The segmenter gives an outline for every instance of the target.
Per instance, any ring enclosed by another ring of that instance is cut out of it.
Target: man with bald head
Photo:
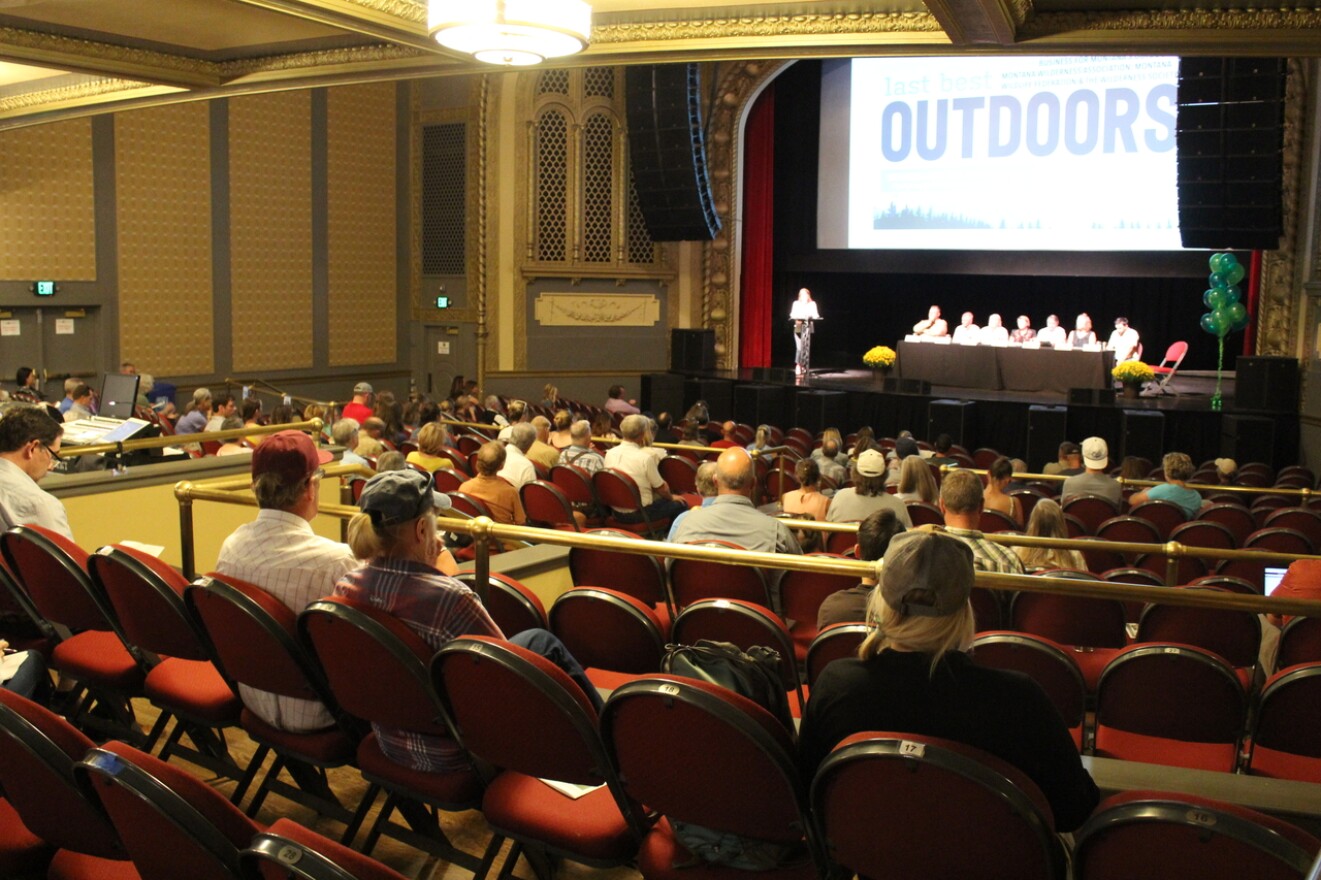
[[[754,464],[750,455],[745,449],[735,448],[724,451],[717,461],[715,478],[718,493],[710,505],[694,509],[684,517],[672,539],[676,544],[718,540],[733,543],[745,549],[766,552],[801,554],[801,548],[792,531],[782,521],[758,511],[751,498],[756,485]],[[773,604],[778,608],[778,585],[784,571],[776,569],[767,571]]]
[[[633,414],[624,417],[620,425],[620,431],[623,441],[605,453],[604,466],[627,474],[636,483],[646,518],[649,522],[668,521],[689,508],[684,501],[674,498],[668,485],[659,474],[657,459],[645,448],[649,443],[650,421],[643,415]],[[615,518],[625,522],[642,522],[642,512],[623,512],[615,510]]]
[[[733,448],[741,446],[734,437],[737,425],[732,421],[727,421],[722,424],[722,438],[709,444],[714,448]]]

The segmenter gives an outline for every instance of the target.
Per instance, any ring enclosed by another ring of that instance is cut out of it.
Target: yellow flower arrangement
[[[1155,375],[1151,367],[1142,361],[1134,360],[1126,360],[1115,366],[1112,370],[1113,377],[1123,383],[1128,384],[1139,384],[1152,381]]]
[[[863,362],[868,366],[875,368],[879,367],[888,369],[894,365],[897,357],[896,352],[888,346],[879,345],[871,348],[863,355]]]

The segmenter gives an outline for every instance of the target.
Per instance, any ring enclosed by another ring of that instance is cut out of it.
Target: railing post
[[[181,546],[181,568],[185,577],[191,580],[196,577],[193,511],[193,502],[189,492],[193,485],[189,482],[185,481],[176,485],[175,492],[179,507]]]
[[[1185,547],[1180,543],[1171,541],[1165,544],[1166,561],[1165,586],[1176,586],[1180,583],[1179,576],[1180,559]]]
[[[480,515],[473,520],[473,533],[475,552],[475,590],[484,604],[487,600],[488,586],[490,575],[490,548],[492,519]]]

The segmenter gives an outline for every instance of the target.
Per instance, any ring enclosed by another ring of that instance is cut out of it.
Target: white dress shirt
[[[506,462],[497,475],[508,481],[516,490],[537,479],[535,465],[515,446],[510,444],[506,446]]]
[[[5,530],[17,525],[32,525],[48,528],[72,541],[73,537],[64,506],[59,500],[44,490],[20,467],[7,459],[0,458],[0,526]]]
[[[664,482],[659,473],[657,458],[648,451],[629,441],[624,441],[606,452],[604,459],[605,467],[619,470],[629,475],[637,484],[642,505],[647,506],[655,499],[654,490]]]
[[[280,510],[262,509],[255,521],[240,526],[222,545],[216,567],[219,573],[250,582],[264,589],[297,613],[314,601],[330,596],[340,577],[360,565],[346,545],[315,534],[309,522],[300,516]],[[274,727],[291,732],[304,732],[329,728],[335,721],[321,702],[280,696],[240,685],[240,694],[245,706]]]

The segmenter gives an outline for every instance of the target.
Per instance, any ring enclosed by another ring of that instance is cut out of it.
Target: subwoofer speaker
[[[1295,358],[1276,356],[1244,357],[1236,359],[1235,400],[1239,410],[1262,410],[1280,412],[1296,412],[1299,404],[1299,363]]]
[[[1254,58],[1181,58],[1177,91],[1177,184],[1180,233],[1184,248],[1277,249],[1283,232],[1282,195],[1284,109],[1287,63],[1284,59]]]
[[[653,241],[712,240],[722,227],[715,207],[707,170],[701,110],[700,66],[694,63],[632,66],[626,69],[626,101],[632,174],[639,204]]]
[[[671,334],[671,369],[677,371],[709,371],[715,369],[715,332],[711,329],[672,329]]]

